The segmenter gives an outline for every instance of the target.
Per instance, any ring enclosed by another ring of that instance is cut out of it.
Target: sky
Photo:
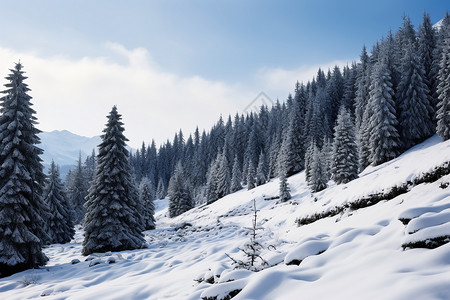
[[[77,134],[87,136],[100,135],[112,106],[116,104],[122,116],[130,146],[137,148],[144,141],[148,144],[153,138],[158,145],[173,137],[175,132],[181,128],[186,136],[197,127],[208,130],[222,114],[225,119],[229,114],[244,113],[263,100],[257,97],[262,91],[272,101],[284,101],[293,90],[296,81],[305,82],[311,79],[320,67],[326,70],[336,65],[343,66],[357,60],[364,44],[369,48],[390,30],[395,31],[401,26],[403,15],[409,16],[417,29],[425,12],[429,13],[433,23],[439,21],[450,8],[450,1],[411,0],[407,1],[382,0],[378,1],[346,0],[290,1],[223,0],[209,1],[191,0],[137,1],[59,1],[55,0],[27,1],[0,1],[0,85],[6,84],[4,78],[19,60],[23,64],[39,123],[38,128],[45,131],[65,129]]]

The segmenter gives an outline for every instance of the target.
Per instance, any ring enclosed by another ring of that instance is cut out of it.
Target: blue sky
[[[416,27],[421,22],[424,11],[429,13],[433,22],[439,21],[450,7],[450,1],[233,1],[1,1],[0,42],[3,57],[0,72],[5,75],[14,62],[21,59],[29,76],[39,120],[44,130],[67,129],[79,134],[90,135],[100,134],[107,112],[114,103],[123,111],[125,124],[130,121],[129,135],[133,145],[155,138],[159,142],[171,137],[178,127],[189,133],[197,124],[208,129],[221,113],[226,114],[239,111],[261,91],[265,91],[271,98],[285,99],[297,79],[307,81],[319,66],[326,68],[336,64],[344,64],[358,58],[363,43],[369,47],[391,29],[395,32],[401,24],[403,15],[408,15]],[[89,104],[98,101],[89,112],[78,110],[76,104],[85,105],[82,99],[90,99]],[[76,123],[80,111],[86,120],[82,125]],[[149,117],[137,110],[138,105],[144,105]],[[186,109],[181,102],[194,103],[194,108]],[[49,120],[51,114],[65,116]],[[155,81],[148,86],[145,79]],[[184,117],[183,110],[191,114]]]

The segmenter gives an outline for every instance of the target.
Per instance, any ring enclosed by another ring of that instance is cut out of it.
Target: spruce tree
[[[183,167],[181,163],[182,162],[178,162],[175,168],[174,173],[169,182],[168,192],[169,202],[169,217],[172,218],[177,216],[193,208],[193,203],[189,186],[190,186],[186,179]]]
[[[450,139],[450,18],[448,12],[444,21],[444,26],[441,28],[443,41],[441,52],[440,62],[439,66],[440,66],[438,77],[438,82],[437,92],[439,101],[437,105],[437,111],[436,115],[437,121],[437,134],[445,140]]]
[[[85,207],[86,198],[88,189],[87,182],[84,170],[82,166],[81,159],[81,155],[80,153],[76,169],[72,173],[72,180],[70,180],[68,188],[68,197],[72,207],[74,215],[74,223],[76,224],[81,223],[84,219],[86,210]]]
[[[115,105],[108,116],[108,120],[102,138],[97,159],[98,162],[96,176],[89,190],[86,203],[86,214],[84,222],[85,235],[82,253],[88,255],[94,252],[121,251],[142,248],[144,244],[143,231],[142,205],[139,200],[137,190],[134,185],[131,173],[126,145],[127,140],[123,133],[124,129],[120,116]]]
[[[431,99],[427,85],[423,67],[416,52],[416,48],[413,44],[405,45],[405,53],[402,62],[402,67],[401,78],[397,93],[397,98],[399,110],[400,137],[405,150],[429,137],[433,132],[433,124],[432,120],[433,110],[429,100]]]
[[[218,156],[216,177],[216,193],[219,199],[229,194],[230,192],[231,179],[230,168],[228,160],[225,149],[227,149],[227,148],[226,144],[223,149],[224,149],[223,153]]]
[[[421,63],[424,69],[424,81],[428,88],[430,97],[431,105],[433,109],[433,115],[430,117],[432,118],[436,117],[434,115],[436,107],[437,102],[436,85],[437,74],[435,73],[436,67],[435,68],[434,52],[437,46],[437,37],[435,29],[433,28],[429,14],[425,13],[424,12],[423,21],[418,30],[418,52]]]
[[[281,201],[284,202],[285,202],[292,198],[291,197],[290,191],[285,172],[282,171],[280,175],[280,181],[279,196]]]
[[[208,204],[212,203],[218,200],[219,198],[218,194],[217,193],[217,175],[219,164],[219,157],[217,157],[211,164],[211,165],[207,173],[207,180],[205,190],[206,188],[205,193],[206,199]]]
[[[156,223],[154,215],[155,211],[154,198],[155,200],[154,192],[152,184],[148,178],[149,177],[143,177],[139,186],[139,195],[140,201],[143,205],[143,209],[144,229],[149,230],[155,229],[155,223]]]
[[[396,115],[395,104],[393,98],[393,92],[390,73],[387,67],[386,59],[383,58],[374,66],[373,77],[370,87],[369,109],[373,112],[368,120],[367,132],[369,136],[371,156],[370,160],[373,165],[378,165],[396,157],[398,155],[398,151],[400,144],[397,128],[398,123]]]
[[[254,188],[255,188],[256,184],[256,172],[253,161],[251,160],[250,159],[249,164],[247,176],[247,189],[250,190]]]
[[[48,234],[50,238],[50,243],[58,243],[62,244],[70,242],[73,238],[75,233],[74,226],[72,221],[73,215],[70,205],[66,196],[62,182],[59,176],[59,172],[58,168],[52,160],[47,180],[47,183],[44,189],[43,200],[49,208],[50,213],[50,217],[47,221]]]
[[[321,151],[315,143],[313,146],[311,162],[310,179],[308,183],[310,187],[312,192],[319,192],[327,187],[328,177],[326,173],[326,167],[322,158]]]
[[[337,184],[346,183],[358,177],[358,156],[355,133],[355,129],[350,114],[344,106],[342,106],[337,119],[337,124],[335,128],[335,134],[333,143],[332,166],[332,178]]]
[[[231,184],[230,188],[230,192],[234,193],[235,192],[242,189],[241,181],[242,175],[242,174],[239,167],[239,162],[238,157],[236,154],[234,161],[232,171]]]
[[[300,103],[294,102],[292,111],[289,116],[287,128],[286,126],[285,130],[284,139],[281,146],[281,152],[278,158],[279,160],[279,164],[284,164],[286,169],[286,176],[290,176],[304,169],[304,158],[305,154],[304,143],[304,138],[303,134],[304,130],[304,118],[301,110]]]
[[[259,161],[256,172],[256,180],[255,182],[256,186],[259,186],[266,183],[267,179],[267,172],[266,161],[265,156],[263,151],[262,150],[259,159]]]
[[[44,180],[43,167],[39,156],[43,151],[36,146],[40,141],[38,136],[39,130],[35,127],[37,120],[28,93],[29,89],[26,83],[22,66],[19,62],[6,78],[9,82],[5,85],[7,89],[2,92],[6,95],[0,99],[0,121],[0,277],[31,268],[36,268],[45,264],[48,259],[42,251],[42,246],[49,238],[45,231],[45,223],[48,216],[48,209],[42,199],[42,188]]]
[[[164,183],[162,178],[161,177],[158,181],[158,184],[156,192],[156,197],[159,199],[164,199],[166,195],[166,193],[164,187]]]

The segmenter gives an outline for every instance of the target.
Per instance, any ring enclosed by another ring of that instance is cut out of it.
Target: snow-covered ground
[[[436,136],[410,150],[397,159],[376,167],[370,167],[364,171],[359,179],[345,185],[333,185],[324,191],[311,195],[305,183],[303,172],[288,178],[293,199],[285,203],[279,203],[275,200],[264,200],[278,194],[278,179],[249,191],[243,190],[227,196],[212,204],[198,207],[183,215],[173,219],[167,218],[167,200],[156,200],[158,229],[146,232],[147,249],[95,255],[86,258],[81,255],[82,232],[78,229],[76,237],[70,244],[52,245],[44,250],[50,259],[48,265],[39,270],[28,270],[0,280],[0,299],[25,299],[46,297],[44,299],[199,299],[203,297],[225,297],[229,292],[240,290],[235,299],[450,299],[450,242],[435,249],[403,249],[402,244],[450,234],[450,174],[434,182],[421,184],[389,201],[382,201],[375,205],[353,211],[347,209],[341,214],[298,227],[295,222],[297,218],[319,213],[372,194],[386,191],[450,161],[450,141],[443,142]],[[232,262],[226,254],[238,259],[243,257],[240,249],[250,238],[247,227],[251,227],[253,198],[257,202],[259,226],[263,228],[259,241],[266,247],[261,256],[272,266],[258,272],[233,270]],[[406,226],[399,218],[412,219]],[[80,262],[72,265],[77,258]]]

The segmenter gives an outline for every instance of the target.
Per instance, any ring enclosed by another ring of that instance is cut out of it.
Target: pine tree
[[[184,170],[182,166],[181,162],[178,162],[175,169],[174,173],[170,180],[168,189],[169,205],[169,217],[172,218],[177,216],[193,208],[193,203],[191,195],[191,191],[189,189],[189,184],[186,180]]]
[[[318,192],[326,188],[328,180],[326,172],[326,167],[322,159],[320,149],[314,144],[312,154],[310,181],[307,183],[310,187],[312,192]]]
[[[72,173],[72,179],[69,183],[68,192],[68,198],[73,210],[74,218],[74,223],[77,224],[82,222],[85,216],[85,203],[88,189],[86,177],[82,166],[81,159],[81,155],[80,153],[76,169]]]
[[[86,203],[86,214],[84,222],[85,235],[82,253],[86,255],[96,252],[131,250],[144,247],[143,229],[142,206],[131,175],[131,167],[128,160],[128,151],[126,147],[126,138],[123,133],[124,129],[120,116],[115,105],[108,116],[108,121],[104,129],[97,159],[98,165],[95,179],[90,187]]]
[[[254,188],[255,188],[256,178],[256,173],[253,161],[251,159],[249,162],[247,177],[247,189],[250,190]]]
[[[438,110],[436,114],[437,122],[437,134],[445,140],[450,139],[450,18],[448,12],[445,19],[444,25],[441,29],[443,38],[443,43],[441,52],[440,67],[438,77],[438,83],[437,92],[439,101],[437,105]]]
[[[285,202],[292,198],[291,197],[290,191],[285,171],[281,171],[280,178],[279,196],[281,201],[284,202]]]
[[[40,141],[38,135],[39,131],[35,126],[37,122],[34,111],[31,107],[31,98],[27,93],[29,89],[26,83],[22,65],[18,63],[6,79],[10,82],[5,85],[8,89],[2,92],[7,95],[1,98],[0,119],[0,277],[30,268],[36,268],[45,264],[48,259],[42,251],[42,246],[49,238],[45,231],[45,223],[48,216],[48,209],[42,199],[42,188],[44,180],[43,167],[39,156],[43,151],[36,146]]]
[[[333,143],[332,168],[332,178],[337,184],[346,183],[358,177],[358,156],[355,133],[355,129],[349,113],[343,105],[340,110],[337,120],[337,124],[335,128],[335,135]]]
[[[166,195],[164,187],[164,183],[162,178],[161,177],[158,181],[158,184],[156,192],[156,197],[159,199],[164,199]]]
[[[255,182],[256,186],[259,186],[266,183],[267,179],[267,172],[266,161],[265,156],[263,151],[262,150],[259,159],[259,161],[256,172],[256,180]]]
[[[62,243],[60,244],[68,243],[74,236],[75,232],[72,220],[73,216],[68,200],[65,194],[62,182],[59,176],[59,172],[58,168],[53,161],[52,161],[48,176],[47,183],[44,190],[43,198],[50,211],[50,217],[47,221],[47,227],[49,231],[48,233],[50,237],[50,243]]]
[[[304,158],[305,154],[304,143],[304,138],[303,134],[304,130],[304,118],[301,110],[300,103],[294,102],[292,111],[289,117],[288,125],[285,129],[285,136],[281,146],[281,152],[278,158],[279,160],[279,164],[284,164],[286,171],[286,176],[290,176],[296,173],[301,171],[304,167]]]
[[[396,115],[395,104],[393,98],[393,92],[390,73],[387,67],[386,61],[383,57],[375,66],[374,69],[373,78],[370,87],[369,109],[373,112],[368,121],[367,133],[371,136],[369,137],[371,154],[370,161],[375,166],[394,158],[398,155],[398,151],[400,143],[397,128],[398,123]]]
[[[155,200],[154,192],[151,181],[147,177],[143,177],[139,186],[139,195],[140,201],[143,205],[143,209],[144,229],[149,230],[155,229],[155,225],[156,221],[154,217],[155,211],[154,198]]]
[[[242,189],[241,181],[242,175],[242,174],[239,167],[239,162],[238,157],[236,154],[234,161],[232,171],[232,176],[231,181],[230,192],[234,193],[235,192]]]
[[[429,137],[433,132],[433,123],[431,117],[433,114],[433,109],[430,103],[430,97],[428,88],[425,82],[425,76],[423,67],[416,52],[416,48],[413,44],[405,45],[405,53],[402,62],[402,67],[401,78],[397,93],[397,98],[399,110],[400,137],[405,150]]]
[[[418,52],[420,59],[422,65],[424,69],[424,81],[428,88],[429,92],[431,105],[433,109],[433,114],[431,117],[433,120],[436,107],[438,101],[436,91],[436,77],[435,69],[436,71],[434,56],[434,52],[437,46],[437,38],[435,30],[432,25],[431,20],[429,14],[425,13],[424,12],[423,21],[419,28],[418,33]]]
[[[312,141],[310,142],[305,154],[305,178],[306,182],[310,182],[311,178],[311,171],[313,158],[314,150],[315,143]]]
[[[217,162],[216,183],[216,193],[218,197],[218,198],[222,198],[230,193],[231,177],[229,164],[228,159],[226,153],[227,146],[225,145],[223,149],[224,150],[222,154],[219,154]]]
[[[219,165],[219,157],[217,157],[211,164],[211,165],[207,173],[207,180],[205,189],[207,203],[209,204],[214,202],[218,200],[219,198],[218,194],[217,193],[217,176]]]

